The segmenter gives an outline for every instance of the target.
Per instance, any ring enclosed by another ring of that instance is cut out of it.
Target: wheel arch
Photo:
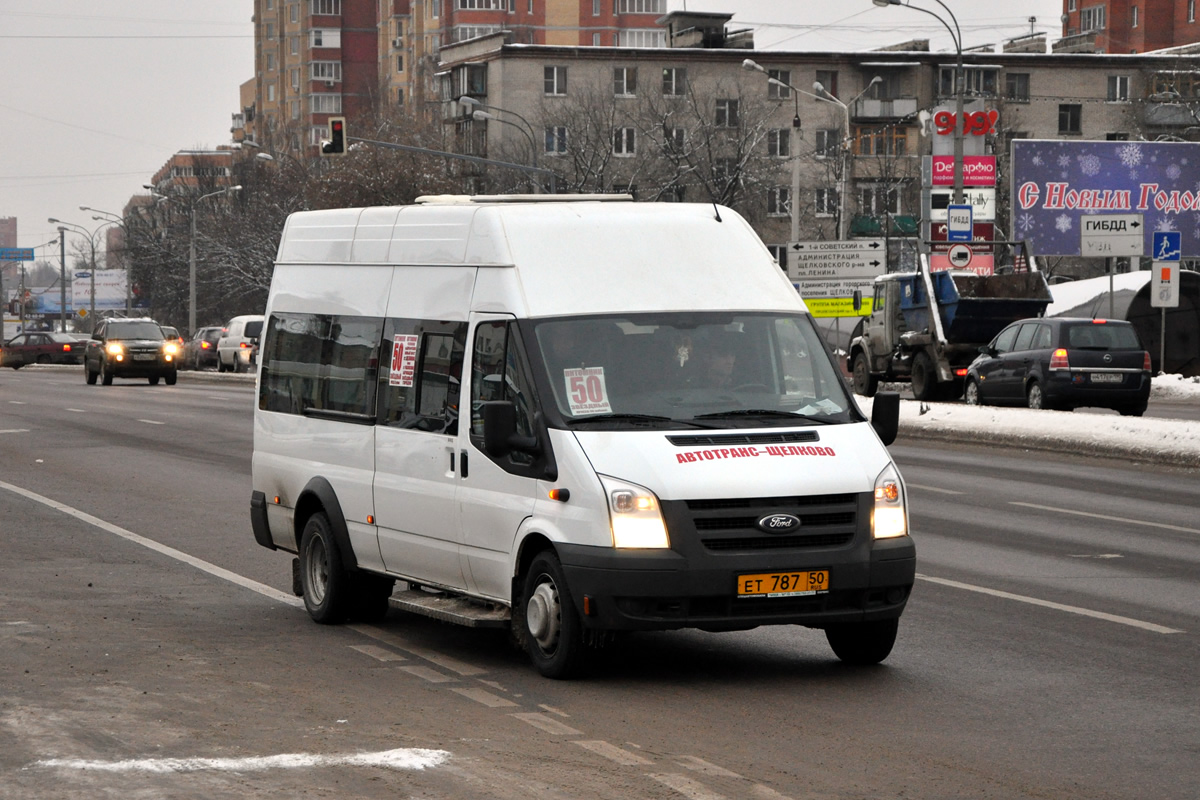
[[[357,569],[357,560],[351,545],[347,524],[335,491],[326,478],[318,476],[310,479],[298,497],[293,516],[293,532],[296,543],[296,552],[300,551],[300,540],[308,520],[313,514],[324,512],[329,520],[331,531],[337,544],[343,567],[348,570]]]
[[[543,533],[535,531],[529,533],[522,538],[515,555],[511,585],[511,599],[513,608],[517,608],[520,601],[520,595],[523,590],[524,577],[533,559],[540,553],[546,550],[555,550],[552,540]]]

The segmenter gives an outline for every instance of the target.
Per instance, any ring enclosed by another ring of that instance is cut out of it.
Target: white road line
[[[68,408],[64,409],[69,412],[78,413],[89,413],[85,409],[73,408],[68,407]]]
[[[618,764],[627,766],[648,765],[654,762],[641,756],[601,740],[575,740],[573,743]]]
[[[12,400],[8,401],[10,404],[19,405],[24,405],[28,404],[24,401],[19,401]]]
[[[512,716],[552,735],[582,735],[582,732],[552,718],[545,714],[532,712],[510,714]]]
[[[694,756],[682,756],[678,762],[681,767],[704,774],[714,775],[727,778],[745,779],[738,774]]]
[[[471,677],[484,674],[486,670],[457,660],[443,654],[411,644],[401,637],[377,627],[369,625],[356,624],[347,626],[351,629],[389,645],[397,649],[402,650],[464,677]]]
[[[52,499],[0,480],[0,488],[19,495],[75,518],[88,524],[219,578],[291,606],[303,606],[303,600],[275,589],[132,532]]]
[[[352,645],[351,649],[362,653],[382,662],[406,661],[407,659],[403,656],[390,650],[372,645]]]
[[[165,422],[148,419],[138,419],[138,421],[148,424],[155,425],[162,425],[166,424]]]
[[[939,493],[953,495],[962,495],[967,493],[963,491],[952,490],[939,487],[925,485],[908,482],[906,486],[913,488]]]
[[[1008,501],[1013,505],[1035,509],[1104,520],[1128,524],[1196,534],[1200,534],[1200,529],[1190,528],[1162,523],[1120,517],[1089,512],[1072,510],[1054,506],[1049,506],[1017,501]]]
[[[1165,634],[1185,633],[1185,631],[1170,628],[1159,625],[1130,618],[1044,600],[960,582],[917,574],[918,579],[937,584],[1030,604],[1125,625],[1156,633]]]
[[[0,430],[0,434],[20,433],[29,432],[29,429],[4,429]]]
[[[480,688],[474,687],[448,687],[450,691],[454,692],[490,708],[512,707],[516,707],[518,704]]]
[[[431,668],[422,666],[405,666],[400,669],[407,673],[431,683],[447,683],[456,681],[457,679],[440,672]]]
[[[652,774],[648,776],[692,800],[727,800],[724,796],[709,789],[702,784],[683,774],[668,773],[664,774]]]
[[[120,761],[106,761],[75,759],[50,759],[34,762],[33,767],[70,769],[85,771],[119,772],[180,773],[203,771],[238,772],[337,766],[381,767],[390,769],[419,770],[438,766],[448,760],[451,754],[443,750],[402,748],[386,751],[326,756],[303,753],[258,757],[234,758],[176,758],[132,759]]]

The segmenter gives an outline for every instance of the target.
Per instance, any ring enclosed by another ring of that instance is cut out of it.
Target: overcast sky
[[[18,217],[18,246],[35,247],[58,237],[50,216],[93,230],[99,225],[81,205],[118,213],[176,150],[211,147],[230,141],[231,114],[239,110],[239,85],[253,76],[252,0],[0,0],[0,73],[9,77],[0,87],[0,108],[8,143],[0,148],[0,217]],[[954,50],[948,34],[935,17],[902,8],[877,8],[868,0],[670,0],[669,9],[734,12],[733,27],[756,27],[756,47],[775,50],[862,50],[915,38],[930,38],[933,50]],[[966,48],[1029,33],[1032,28],[1058,38],[1062,0],[944,0],[957,17]],[[936,0],[910,0],[947,18]],[[57,261],[57,246],[36,254]]]

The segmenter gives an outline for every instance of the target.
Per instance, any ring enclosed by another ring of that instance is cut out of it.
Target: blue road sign
[[[1181,257],[1181,233],[1176,231],[1160,231],[1153,232],[1152,245],[1152,259],[1156,261],[1179,261]]]
[[[33,248],[0,248],[0,261],[35,261]]]

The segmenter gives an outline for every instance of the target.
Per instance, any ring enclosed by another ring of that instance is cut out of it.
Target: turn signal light
[[[1067,350],[1064,348],[1058,348],[1052,352],[1049,367],[1052,370],[1057,370],[1059,369],[1066,370],[1070,369]]]
[[[1148,351],[1144,351],[1143,370],[1150,372],[1152,369],[1152,365],[1150,353]]]

